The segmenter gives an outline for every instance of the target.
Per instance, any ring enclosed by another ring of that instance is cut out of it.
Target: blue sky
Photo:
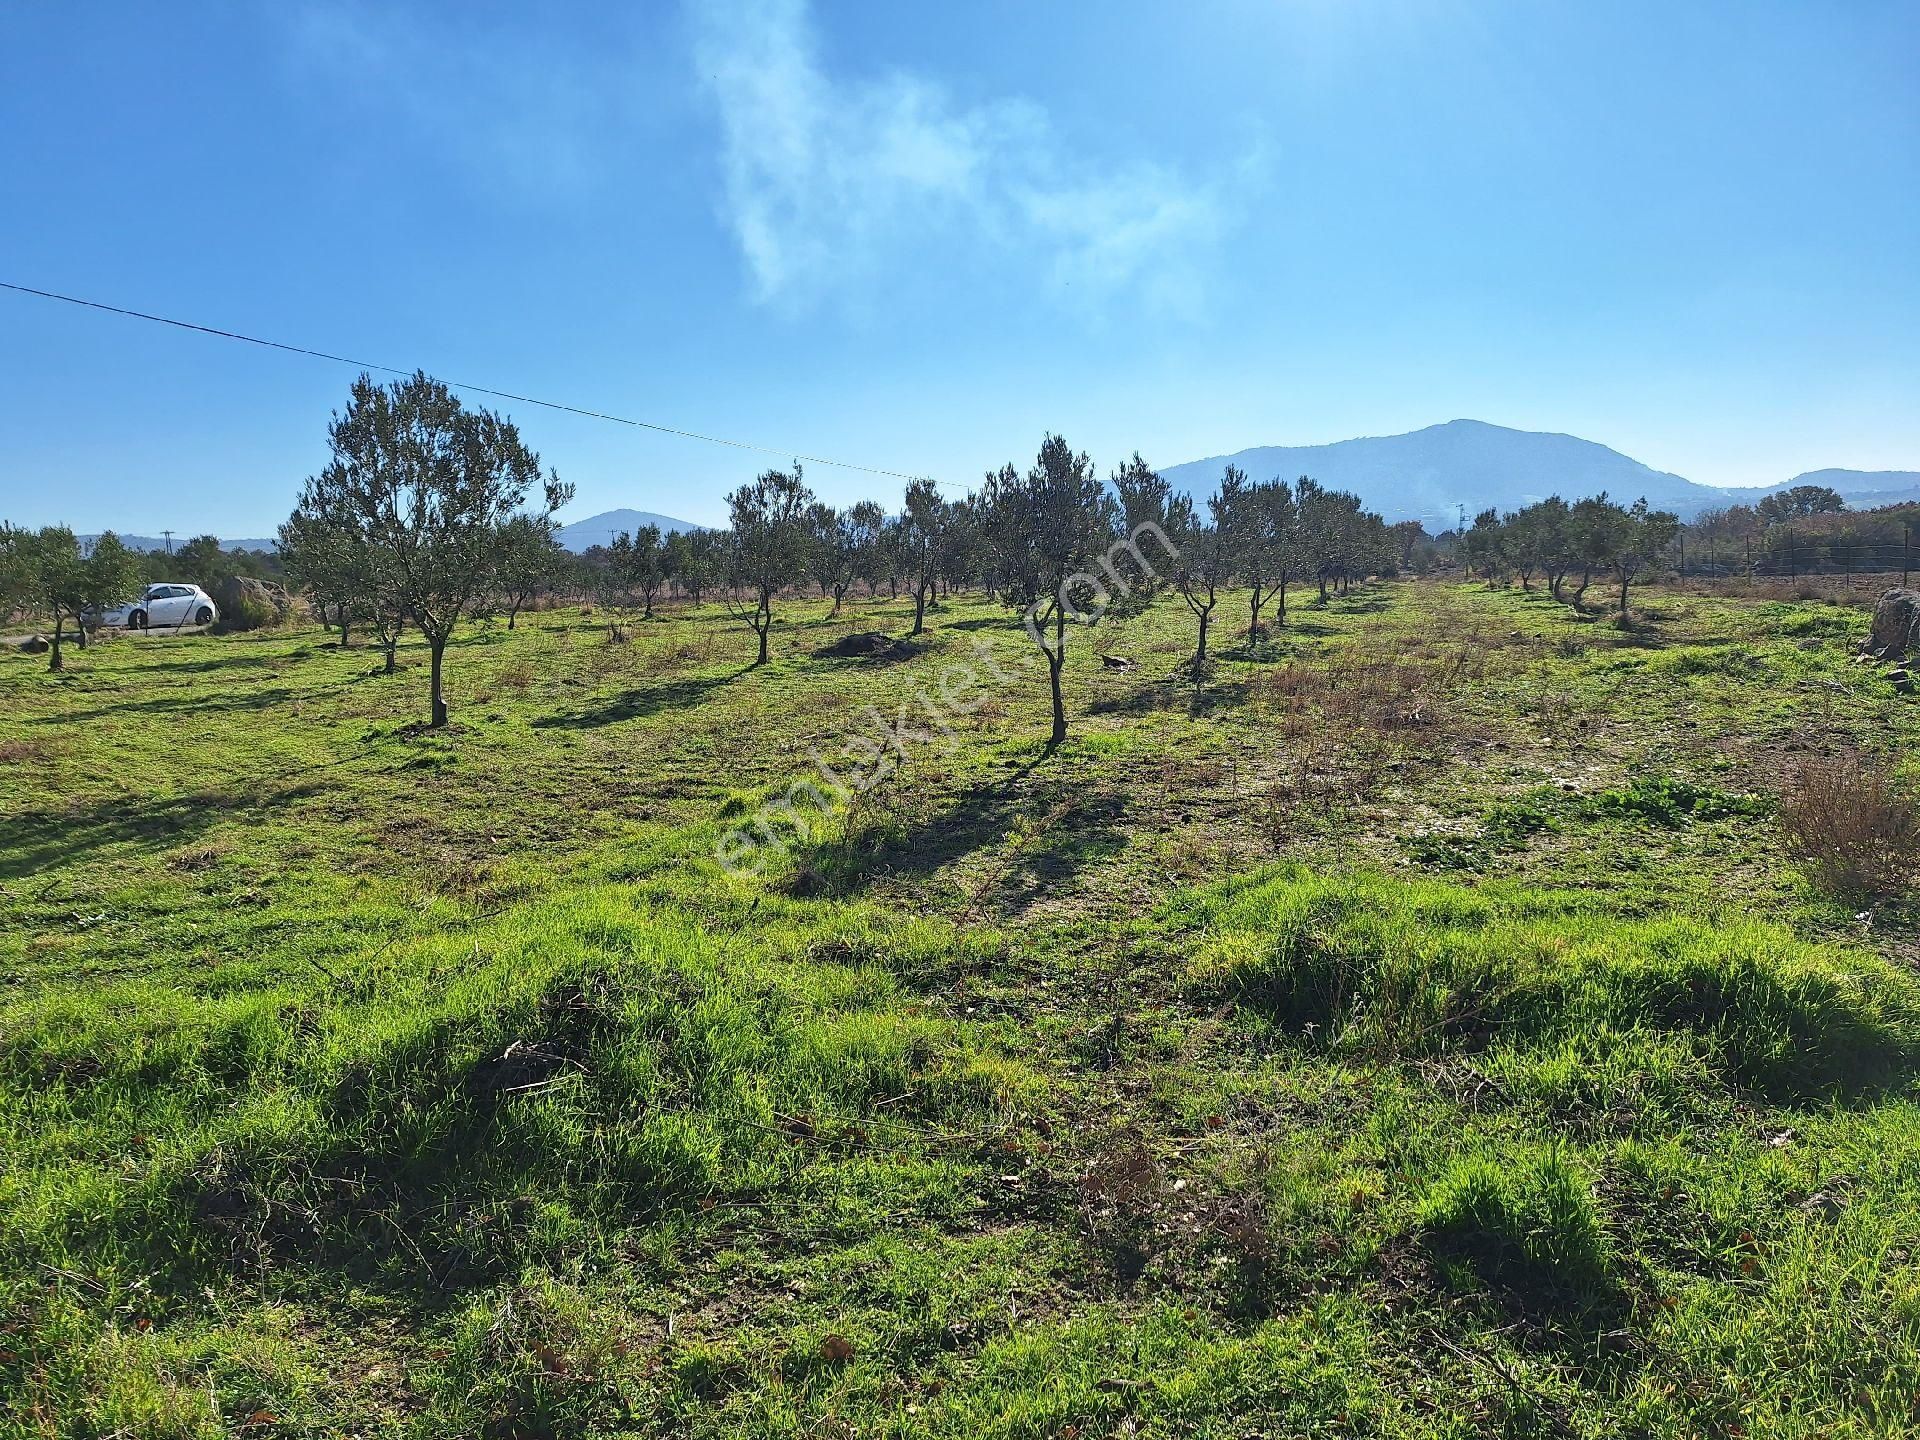
[[[1920,8],[1905,0],[1836,4],[1468,3],[1423,0],[917,5],[751,0],[673,6],[236,4],[17,4],[0,9],[0,278],[658,422],[968,484],[1057,428],[1105,464],[1136,448],[1163,465],[1244,448],[1397,432],[1460,416],[1579,434],[1699,481],[1765,484],[1811,468],[1920,468]],[[324,455],[325,424],[353,374],[345,368],[0,293],[0,516],[24,523],[266,536]],[[528,438],[580,491],[568,519],[622,505],[715,521],[725,491],[774,459],[506,404]],[[829,499],[896,495],[895,482],[814,466],[808,476]]]

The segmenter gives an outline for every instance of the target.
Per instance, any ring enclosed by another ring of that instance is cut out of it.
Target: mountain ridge
[[[577,554],[595,545],[606,545],[620,532],[631,532],[648,525],[658,526],[663,533],[675,531],[692,531],[708,528],[678,518],[627,508],[619,508],[587,517],[558,528],[554,536],[562,547]]]
[[[1598,442],[1562,433],[1519,430],[1471,419],[1458,419],[1400,434],[1362,437],[1308,446],[1259,446],[1163,468],[1161,473],[1175,489],[1203,498],[1211,493],[1225,464],[1236,464],[1256,480],[1309,475],[1331,488],[1353,491],[1390,521],[1416,518],[1431,529],[1448,529],[1484,509],[1516,510],[1555,493],[1571,500],[1604,492],[1627,503],[1645,495],[1651,505],[1690,519],[1705,511],[1751,501],[1799,483],[1829,484],[1825,476],[1851,477],[1833,488],[1884,504],[1920,498],[1920,472],[1817,470],[1771,486],[1726,488],[1705,485],[1649,466]]]

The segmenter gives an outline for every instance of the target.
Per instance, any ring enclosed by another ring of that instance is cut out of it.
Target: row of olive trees
[[[1061,682],[1068,625],[1088,625],[1177,589],[1199,621],[1195,668],[1205,666],[1209,615],[1225,586],[1244,585],[1250,594],[1249,640],[1258,639],[1263,608],[1275,600],[1282,620],[1290,581],[1317,582],[1321,595],[1391,565],[1394,543],[1384,524],[1352,495],[1327,490],[1310,480],[1257,482],[1230,468],[1202,515],[1136,454],[1103,482],[1089,457],[1050,434],[1026,471],[1004,465],[967,497],[948,501],[929,480],[911,481],[896,514],[868,500],[839,511],[814,497],[799,466],[765,472],[730,495],[727,529],[663,534],[652,526],[618,536],[577,563],[555,545],[551,515],[572,495],[522,442],[511,423],[483,409],[468,410],[443,384],[420,374],[382,386],[363,375],[328,431],[333,458],[305,487],[278,540],[287,573],[343,632],[356,623],[376,633],[391,664],[403,627],[419,630],[431,655],[431,724],[444,725],[443,656],[457,624],[479,611],[504,608],[510,620],[540,590],[582,581],[611,611],[649,616],[662,589],[718,593],[757,640],[756,666],[768,662],[770,633],[781,596],[812,583],[838,605],[855,583],[910,587],[919,634],[940,586],[974,583],[1018,610],[1049,671],[1054,743],[1067,733]]]
[[[1382,520],[1351,494],[1327,490],[1309,479],[1252,483],[1230,466],[1203,517],[1137,454],[1102,482],[1090,457],[1050,434],[1025,472],[1010,464],[988,475],[981,489],[957,501],[941,498],[931,481],[910,481],[901,512],[892,518],[870,500],[840,512],[815,500],[799,470],[767,472],[729,497],[730,524],[721,541],[730,606],[757,637],[757,664],[765,664],[777,597],[812,580],[838,604],[856,578],[874,586],[884,568],[889,534],[896,539],[916,601],[912,634],[922,633],[936,584],[973,582],[1024,614],[1025,630],[1047,664],[1054,744],[1067,734],[1062,677],[1068,626],[1136,611],[1170,589],[1181,595],[1197,619],[1196,676],[1204,667],[1211,614],[1226,587],[1244,586],[1250,595],[1249,644],[1259,639],[1262,608],[1277,597],[1283,620],[1286,588],[1294,579],[1316,582],[1321,596],[1392,566],[1397,542]]]
[[[0,617],[23,611],[50,614],[54,623],[49,649],[49,669],[61,671],[67,623],[71,620],[83,650],[88,644],[91,618],[127,600],[141,579],[141,559],[109,531],[84,549],[71,529],[61,526],[30,530],[0,524]]]
[[[865,500],[839,510],[804,491],[800,513],[783,521],[795,527],[782,555],[795,573],[794,583],[811,582],[831,601],[835,616],[856,583],[873,596],[883,584],[896,597],[904,586],[914,599],[914,618],[909,637],[924,633],[928,614],[942,588],[982,579],[992,587],[991,569],[985,565],[983,519],[979,497],[947,501],[929,478],[908,481],[900,511],[891,514],[877,501]],[[759,524],[768,496],[760,493],[759,481],[731,499],[747,498],[750,522]],[[797,464],[791,478],[798,484],[802,476]]]
[[[1357,495],[1331,490],[1304,476],[1291,485],[1282,480],[1250,481],[1244,471],[1229,465],[1203,512],[1184,496],[1165,499],[1166,527],[1179,557],[1173,583],[1196,618],[1199,632],[1193,666],[1197,675],[1206,663],[1210,621],[1223,589],[1236,585],[1248,591],[1248,647],[1260,640],[1262,611],[1273,602],[1275,624],[1285,624],[1288,586],[1296,581],[1316,583],[1321,601],[1333,590],[1345,591],[1354,580],[1394,568],[1401,540],[1377,513],[1365,510]]]
[[[1604,494],[1570,503],[1556,496],[1504,516],[1493,510],[1483,511],[1459,538],[1460,553],[1470,572],[1479,571],[1491,584],[1516,579],[1528,590],[1535,575],[1542,576],[1554,599],[1566,599],[1565,587],[1575,573],[1580,578],[1570,598],[1577,607],[1596,576],[1610,575],[1618,584],[1618,609],[1625,615],[1632,580],[1654,565],[1680,529],[1677,517],[1668,512],[1650,510],[1644,498],[1627,507],[1611,500]]]
[[[794,584],[811,584],[832,601],[830,616],[836,616],[856,584],[875,596],[883,585],[896,597],[903,584],[916,601],[912,635],[921,633],[939,590],[979,578],[980,532],[977,500],[943,501],[932,481],[914,479],[907,486],[903,509],[896,515],[870,499],[839,510],[808,495],[800,515],[785,518],[787,544],[779,548]],[[534,593],[572,588],[618,617],[653,618],[655,603],[670,594],[697,601],[713,590],[736,595],[743,582],[735,529],[669,531],[650,525],[620,534],[574,558],[554,546],[544,555],[534,546],[519,547],[515,581],[504,598],[515,608]]]
[[[345,642],[354,625],[372,630],[391,668],[403,629],[416,628],[430,649],[430,724],[445,725],[444,650],[462,619],[503,608],[512,626],[520,609],[540,591],[580,580],[614,607],[648,614],[665,585],[693,596],[716,589],[757,638],[757,665],[766,663],[778,597],[813,582],[837,608],[853,584],[911,588],[917,635],[940,588],[974,583],[1024,613],[1025,631],[1047,661],[1056,744],[1066,734],[1061,679],[1068,628],[1140,608],[1162,592],[1177,589],[1198,618],[1195,673],[1205,664],[1209,617],[1223,587],[1242,584],[1250,592],[1249,641],[1259,638],[1261,610],[1275,598],[1283,620],[1289,581],[1314,580],[1322,593],[1392,564],[1390,532],[1352,496],[1301,481],[1252,483],[1230,468],[1201,515],[1136,454],[1102,483],[1089,456],[1050,434],[1025,472],[1007,464],[964,499],[946,500],[930,480],[912,480],[895,515],[868,500],[839,511],[815,499],[799,468],[768,471],[730,495],[726,531],[629,532],[588,556],[584,568],[555,544],[552,515],[572,494],[522,441],[512,423],[485,409],[469,409],[443,384],[421,374],[382,385],[363,374],[329,427],[330,463],[306,481],[294,512],[279,530],[279,561]],[[0,601],[41,604],[57,617],[52,664],[59,668],[65,621],[118,601],[138,578],[137,560],[110,534],[83,555],[69,530],[0,531]]]

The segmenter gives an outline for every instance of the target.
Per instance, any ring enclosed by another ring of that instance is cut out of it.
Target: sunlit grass
[[[1770,802],[1785,754],[1841,745],[1912,755],[1916,710],[1846,656],[1859,617],[1838,607],[1648,592],[1630,629],[1522,594],[1403,583],[1296,608],[1256,655],[1226,651],[1196,688],[1181,606],[1082,637],[1068,667],[1073,737],[1045,750],[1046,691],[1004,609],[957,595],[935,610],[926,652],[888,664],[820,655],[840,634],[910,625],[910,602],[789,603],[766,668],[717,606],[636,625],[626,645],[571,609],[465,634],[448,660],[453,727],[426,734],[420,654],[403,647],[399,674],[315,631],[105,643],[50,677],[28,657],[0,656],[0,1373],[15,1434],[840,1435],[1899,1433],[1920,1420],[1920,1117],[1912,1087],[1920,1035],[1913,913],[1895,901],[1862,914],[1821,894],[1786,857]],[[715,848],[828,754],[978,658],[980,640],[1007,678],[853,807],[785,826],[762,874],[729,874]]]

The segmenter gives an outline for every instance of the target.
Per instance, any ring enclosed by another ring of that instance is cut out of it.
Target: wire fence
[[[1909,585],[1920,572],[1920,545],[1910,537],[1907,541],[1861,543],[1815,537],[1769,534],[1763,546],[1748,540],[1692,541],[1669,548],[1667,563],[1680,579],[1850,577]]]

